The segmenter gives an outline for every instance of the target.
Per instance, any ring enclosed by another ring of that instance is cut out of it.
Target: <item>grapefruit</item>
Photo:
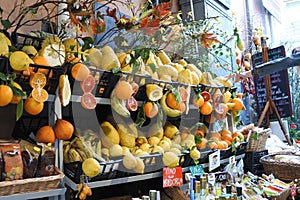
[[[120,80],[122,81],[119,81],[115,88],[115,91],[116,97],[123,100],[128,99],[132,96],[133,92],[131,84],[124,80]]]
[[[156,104],[152,102],[148,102],[144,104],[144,110],[146,117],[151,118],[152,118],[156,116],[158,112],[158,108],[157,104]]]
[[[86,79],[89,76],[90,72],[89,68],[84,64],[79,62],[80,63],[76,63],[72,68],[71,73],[73,78],[78,81],[82,81]]]
[[[94,88],[96,84],[96,82],[95,78],[91,75],[90,75],[80,83],[80,85],[84,93],[86,93],[91,92]]]
[[[84,93],[82,97],[81,98],[81,103],[82,107],[89,110],[94,109],[95,109],[95,108],[97,104],[97,103],[96,99],[94,95],[90,93]]]
[[[126,100],[126,106],[129,111],[136,111],[138,108],[138,103],[134,97],[133,96],[131,97],[130,98]]]

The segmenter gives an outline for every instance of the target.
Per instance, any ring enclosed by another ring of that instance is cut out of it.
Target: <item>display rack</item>
[[[89,185],[92,188],[96,188],[115,185],[121,184],[146,180],[162,177],[162,171],[160,172],[156,172],[147,174],[131,176],[127,177],[118,178],[107,180],[98,181],[94,182],[90,182]],[[71,189],[75,191],[77,190],[77,185],[79,184],[74,183],[70,178],[66,177],[64,179],[66,185],[70,187]],[[220,164],[224,164],[229,163],[229,159],[231,158],[225,158],[227,159],[222,159],[220,162]],[[243,154],[235,157],[236,162],[237,161],[244,158],[245,154]],[[184,167],[182,170],[183,173],[189,172],[189,167]],[[202,168],[206,168],[210,165],[207,163],[203,163],[205,164],[201,164]]]

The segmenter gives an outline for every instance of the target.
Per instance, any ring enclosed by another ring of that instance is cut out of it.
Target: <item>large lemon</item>
[[[21,71],[26,69],[30,66],[29,65],[34,63],[32,59],[25,53],[22,51],[16,51],[12,53],[9,58],[10,64],[13,69],[17,71]]]
[[[84,160],[82,164],[82,169],[85,175],[91,178],[95,177],[96,176],[100,173],[101,169],[101,167],[99,163],[96,159],[92,158],[87,158],[89,159]]]

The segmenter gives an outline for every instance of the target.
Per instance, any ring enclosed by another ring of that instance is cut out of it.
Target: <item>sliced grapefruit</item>
[[[96,82],[95,78],[91,75],[90,75],[80,83],[80,85],[84,93],[88,93],[92,91],[94,88],[96,84]]]
[[[47,79],[45,75],[46,74],[40,73],[42,72],[38,72],[33,74],[30,76],[30,82],[29,82],[31,87],[34,88],[42,88],[46,85]]]
[[[97,104],[96,99],[94,95],[90,93],[84,93],[82,97],[81,98],[81,103],[82,107],[89,110],[94,109],[95,109],[95,108]]]
[[[136,111],[138,108],[138,103],[134,97],[130,97],[130,98],[126,100],[126,106],[129,111]]]

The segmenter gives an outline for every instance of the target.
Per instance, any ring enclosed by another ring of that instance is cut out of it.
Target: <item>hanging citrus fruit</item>
[[[196,93],[193,99],[193,104],[194,106],[199,108],[203,105],[204,101],[204,99],[201,94],[198,93],[197,95]]]
[[[46,101],[47,101],[48,97],[48,92],[44,89],[40,88],[42,89],[38,88],[34,88],[31,93],[31,94],[33,98],[34,99],[38,102],[42,103]]]
[[[60,101],[62,105],[63,106],[67,106],[69,104],[71,96],[71,92],[70,83],[68,77],[68,75],[64,75],[64,74],[60,76],[59,81],[59,90],[58,92]]]
[[[92,75],[88,75],[88,77],[81,82],[80,85],[84,93],[86,93],[91,92],[94,88],[96,84],[96,80],[95,79]]]
[[[13,92],[11,88],[9,86],[5,85],[0,85],[0,97],[1,95],[0,102],[0,106],[5,106],[7,105],[12,101],[13,97]]]
[[[74,131],[74,127],[69,121],[62,119],[57,119],[54,128],[54,130],[56,138],[60,140],[69,140],[72,136]]]
[[[30,76],[30,80],[29,82],[31,87],[34,88],[42,88],[46,85],[47,79],[45,75],[46,74],[40,73],[42,72],[39,72],[35,73]]]
[[[84,93],[81,98],[81,103],[82,107],[89,110],[97,108],[96,107],[97,103],[96,99],[94,95],[90,93]]]
[[[177,109],[178,106],[179,108],[179,103],[181,102],[177,102],[177,101],[174,94],[170,92],[170,93],[167,94],[166,102],[169,107],[173,109]]]
[[[138,107],[138,103],[134,97],[133,96],[131,97],[130,98],[126,100],[126,106],[129,111],[136,111]]]
[[[205,91],[201,92],[201,95],[204,99],[204,101],[209,101],[211,98],[211,96],[209,92]]]
[[[19,96],[13,95],[13,97],[10,103],[15,104],[17,104],[21,101],[22,97],[23,96]],[[19,83],[13,82],[13,86],[17,88],[22,91],[22,87],[18,84]]]
[[[130,84],[132,88],[133,92],[132,91],[132,96],[135,96],[137,93],[139,89],[139,85],[135,82],[131,82]]]
[[[231,102],[232,103],[234,103],[234,105],[231,109],[236,111],[240,110],[244,110],[245,108],[244,104],[243,103],[242,99],[241,99],[237,97],[238,98],[233,98]]]
[[[123,100],[128,99],[132,96],[133,92],[132,87],[127,81],[123,80],[122,80],[118,82],[115,88],[115,92],[116,96],[118,99],[122,99]]]
[[[210,115],[211,114],[213,109],[212,110],[212,106],[210,102],[209,101],[205,101],[201,107],[200,109],[200,113],[203,115]]]
[[[156,104],[152,102],[148,102],[144,104],[144,110],[146,117],[151,118],[152,118],[156,116],[158,112],[158,108],[157,104]]]
[[[71,73],[73,78],[78,81],[82,81],[86,79],[89,76],[90,72],[89,68],[84,64],[79,62],[80,63],[76,63],[72,68]]]
[[[39,129],[36,134],[36,140],[37,142],[46,143],[50,143],[54,144],[54,143],[56,139],[54,131],[52,127],[47,125],[48,126],[44,126]]]
[[[43,109],[44,105],[44,103],[37,102],[36,100],[31,97],[29,97],[25,100],[24,107],[25,111],[30,114],[32,115],[36,115],[40,113]]]
[[[22,51],[15,51],[10,55],[9,60],[11,66],[14,70],[21,71],[26,69],[30,66],[29,65],[34,63],[32,59],[25,53]]]
[[[159,85],[153,84],[147,84],[146,87],[146,94],[149,100],[154,102],[160,100],[162,98],[163,94],[163,90]]]
[[[38,55],[36,56],[32,59],[34,63],[35,64],[45,66],[49,66],[49,62],[48,61],[45,57]]]

